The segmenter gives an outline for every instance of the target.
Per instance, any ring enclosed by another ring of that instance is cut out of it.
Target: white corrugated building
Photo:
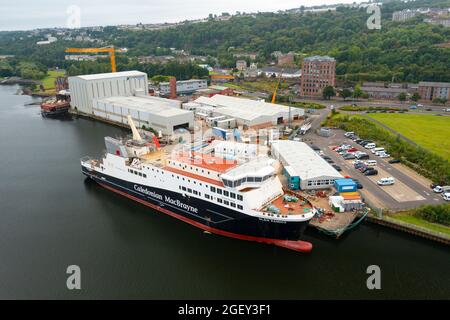
[[[214,116],[225,116],[236,119],[238,126],[245,125],[249,127],[260,127],[276,125],[289,122],[289,112],[291,116],[291,120],[296,120],[304,115],[304,109],[292,107],[292,108],[282,105],[269,103],[258,100],[253,100],[222,95],[215,95],[212,97],[200,97],[195,100],[199,110],[209,109],[213,108],[213,112]]]
[[[81,112],[88,114],[93,114],[93,109],[94,99],[98,99],[117,96],[148,95],[148,81],[147,74],[139,71],[126,71],[124,72],[108,73],[76,76],[68,78],[70,93],[71,91],[71,107],[76,109]]]
[[[313,189],[323,189],[332,187],[336,179],[343,179],[342,175],[323,159],[319,154],[309,147],[306,143],[288,140],[280,140],[272,142],[272,155],[282,163],[284,167],[289,167],[289,175],[291,176],[299,177],[300,181],[300,189],[304,190]]]
[[[146,126],[146,128],[150,127],[157,131],[161,131],[164,135],[172,135],[174,130],[181,128],[189,129],[194,127],[194,114],[190,111],[181,109],[181,101],[173,100],[149,96],[130,96],[126,97],[114,97],[99,99],[94,101],[93,112],[95,116],[103,118],[107,120],[124,124],[128,124],[127,117],[130,114],[138,127]]]

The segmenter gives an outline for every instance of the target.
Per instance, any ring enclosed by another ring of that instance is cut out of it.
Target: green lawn
[[[54,89],[55,87],[55,80],[57,77],[64,76],[65,74],[64,72],[58,71],[48,71],[47,76],[43,79],[40,81],[42,82],[45,89],[46,90]]]
[[[415,216],[408,212],[401,212],[403,213],[393,214],[389,215],[389,217],[407,223],[414,225],[437,232],[443,233],[450,236],[450,227],[448,227],[443,225],[432,223],[420,218]]]
[[[450,160],[450,117],[446,116],[407,114],[376,113],[366,115],[386,125],[397,132],[412,140],[426,149],[440,155],[446,159]]]

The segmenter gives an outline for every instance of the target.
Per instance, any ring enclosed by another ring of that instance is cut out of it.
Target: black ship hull
[[[68,115],[68,113],[69,107],[65,108],[57,108],[49,110],[46,110],[42,109],[41,112],[42,116],[45,117],[58,117]]]
[[[297,251],[306,252],[311,251],[312,247],[310,243],[299,240],[310,221],[278,222],[271,220],[255,217],[217,205],[211,202],[179,193],[138,184],[113,177],[95,171],[91,171],[82,166],[82,172],[88,177],[107,189],[190,224],[206,231],[216,234],[239,239],[273,244]]]

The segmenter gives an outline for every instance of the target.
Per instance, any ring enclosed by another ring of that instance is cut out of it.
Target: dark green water
[[[44,119],[39,115],[39,106],[24,106],[32,98],[13,95],[18,87],[0,87],[0,298],[167,298],[171,299],[206,298],[263,298],[286,299],[325,298],[450,298],[450,251],[447,247],[387,229],[365,224],[338,241],[329,239],[313,230],[307,232],[305,239],[315,244],[312,254],[302,254],[275,247],[205,234],[197,229],[109,192],[85,180],[80,171],[79,158],[86,155],[99,156],[104,149],[103,137],[121,135],[121,130],[102,123],[79,119],[68,121]],[[83,290],[75,292],[66,288],[66,267],[73,264],[81,266]],[[382,273],[382,290],[371,291],[366,288],[366,267],[374,264],[380,266]]]

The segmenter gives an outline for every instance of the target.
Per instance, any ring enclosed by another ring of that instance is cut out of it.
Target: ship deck
[[[274,206],[280,210],[280,215],[295,215],[308,213],[314,208],[309,201],[305,199],[299,198],[297,202],[289,202],[284,199],[285,195],[299,197],[295,195],[289,193],[285,193],[268,204],[264,207],[263,211],[268,211],[268,206]]]

